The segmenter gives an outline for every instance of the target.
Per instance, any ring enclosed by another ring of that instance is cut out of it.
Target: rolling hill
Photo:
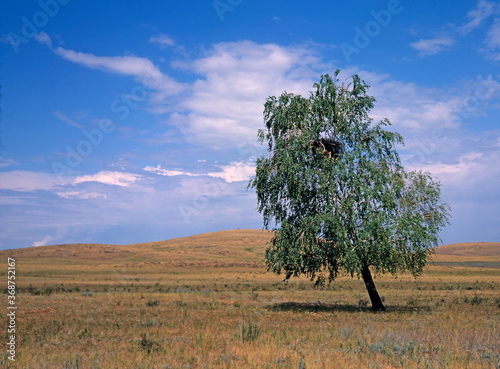
[[[468,256],[500,256],[500,242],[470,242],[468,243],[458,243],[445,245],[441,246],[436,249],[436,255],[445,255]]]
[[[0,251],[0,255],[14,257],[22,260],[27,264],[38,263],[44,260],[49,264],[63,264],[67,265],[84,264],[121,264],[132,265],[157,263],[173,266],[210,266],[217,265],[221,266],[249,264],[262,264],[263,257],[268,243],[272,236],[272,232],[268,231],[251,229],[239,229],[207,233],[186,237],[154,242],[125,245],[95,244],[68,244],[25,248]],[[500,266],[500,242],[477,242],[475,243],[459,243],[440,246],[436,248],[436,255],[433,259],[435,263],[451,265],[474,263],[478,266],[482,263]]]

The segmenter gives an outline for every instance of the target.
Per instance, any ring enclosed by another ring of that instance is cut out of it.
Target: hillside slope
[[[263,260],[266,247],[272,236],[272,232],[268,231],[251,229],[240,229],[207,233],[161,241],[145,243],[124,245],[94,244],[72,244],[34,247],[0,251],[0,255],[17,258],[28,264],[35,263],[58,264],[71,265],[114,264],[160,263],[168,265],[200,265],[200,261],[204,265],[217,263],[222,264],[248,262],[260,264]],[[500,243],[486,242],[478,243],[460,243],[440,246],[436,248],[435,262],[464,262],[477,261],[500,262]]]
[[[458,243],[439,246],[436,250],[436,255],[444,255],[467,256],[500,256],[500,242],[470,242],[468,243]]]
[[[247,229],[241,229],[207,233],[186,237],[154,242],[125,245],[93,244],[68,244],[25,248],[0,251],[0,255],[21,259],[25,263],[38,263],[45,259],[47,264],[125,264],[145,262],[162,262],[169,263],[181,261],[191,263],[195,261],[225,261],[229,262],[242,261],[262,262],[266,246],[272,235],[270,231]]]

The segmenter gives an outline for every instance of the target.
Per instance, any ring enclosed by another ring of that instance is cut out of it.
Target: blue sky
[[[257,130],[263,127],[262,107],[267,96],[290,92],[307,95],[321,74],[342,70],[342,79],[358,73],[371,87],[369,92],[378,100],[371,114],[376,121],[386,117],[393,123],[392,130],[402,133],[406,146],[398,148],[406,168],[427,170],[442,182],[442,195],[452,208],[452,225],[442,232],[443,242],[500,241],[500,3],[492,1],[439,1],[439,8],[435,2],[402,0],[341,2],[337,1],[252,0],[180,1],[110,1],[45,0],[39,1],[1,1],[1,68],[0,245],[2,249],[53,244],[88,242],[122,244],[153,241],[225,229],[263,227],[254,192],[245,188],[254,171],[255,158],[266,151],[257,141]]]

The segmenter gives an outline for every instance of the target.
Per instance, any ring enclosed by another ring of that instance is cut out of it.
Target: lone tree
[[[395,275],[408,270],[416,277],[421,273],[429,255],[440,240],[438,234],[448,222],[450,208],[440,200],[440,183],[434,181],[429,173],[405,172],[394,145],[403,143],[402,135],[383,129],[391,124],[386,118],[374,125],[368,115],[376,100],[366,92],[369,86],[356,75],[347,83],[339,84],[337,69],[333,78],[328,75],[322,76],[309,98],[284,92],[280,97],[269,97],[265,104],[264,115],[266,130],[259,130],[259,140],[268,142],[269,157],[262,156],[257,161],[255,178],[248,184],[257,190],[258,209],[263,215],[265,228],[269,229],[273,222],[274,235],[264,257],[269,269],[277,274],[284,273],[286,279],[304,274],[317,284],[324,284],[327,277],[330,282],[342,273],[363,278],[374,310],[383,311],[385,308],[373,282],[371,268],[376,273],[391,273]]]

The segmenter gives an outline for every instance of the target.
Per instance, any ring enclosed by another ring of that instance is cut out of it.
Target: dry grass
[[[407,276],[396,279],[389,276],[377,277],[375,281],[388,309],[387,313],[372,313],[367,306],[367,294],[362,282],[344,277],[323,289],[313,289],[310,281],[303,279],[282,283],[282,278],[266,272],[261,262],[267,234],[257,231],[229,231],[222,234],[209,234],[158,243],[123,246],[57,246],[1,252],[2,257],[15,257],[17,261],[18,301],[18,334],[17,363],[11,367],[28,368],[357,368],[496,368],[500,360],[500,269],[456,267],[431,265],[418,282]],[[455,261],[467,263],[470,257],[453,255]],[[2,354],[0,368],[10,364]],[[68,256],[78,252],[83,253],[78,259]],[[6,332],[4,319],[0,331]],[[6,267],[0,273],[6,279]]]

